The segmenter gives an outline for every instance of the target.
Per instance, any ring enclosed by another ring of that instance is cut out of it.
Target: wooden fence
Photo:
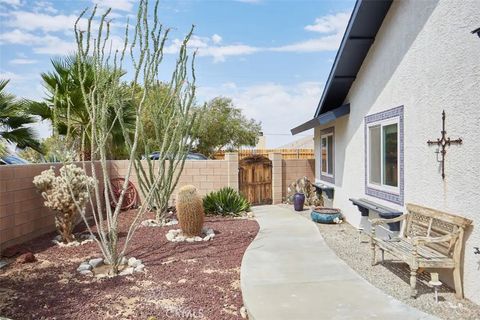
[[[242,149],[238,150],[239,160],[244,158],[255,154],[262,155],[268,158],[268,154],[273,152],[282,154],[282,160],[297,159],[314,159],[314,149]],[[214,158],[218,160],[224,159],[225,151],[220,151],[214,155]]]

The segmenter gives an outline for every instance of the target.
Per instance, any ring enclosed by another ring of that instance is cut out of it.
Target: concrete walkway
[[[350,319],[436,319],[389,296],[373,286],[356,273],[327,246],[314,223],[287,209],[276,206],[260,206],[253,209],[261,230],[244,254],[241,269],[241,286],[245,307],[247,308],[250,320]]]

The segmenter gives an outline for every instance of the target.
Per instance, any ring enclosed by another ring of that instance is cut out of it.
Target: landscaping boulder
[[[295,181],[290,184],[287,190],[286,201],[289,204],[293,204],[293,198],[296,193],[303,193],[305,196],[305,206],[323,206],[323,199],[317,195],[316,190],[314,186],[306,176]]]

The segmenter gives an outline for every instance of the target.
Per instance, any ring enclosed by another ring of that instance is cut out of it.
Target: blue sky
[[[167,1],[160,1],[160,16],[162,24],[173,29],[167,44],[165,76],[166,78],[177,50],[176,42],[184,36],[193,23],[196,27],[191,43],[192,49],[198,49],[199,55],[196,66],[199,103],[220,95],[231,97],[236,105],[242,108],[247,116],[261,121],[267,140],[267,147],[276,147],[298,138],[289,136],[289,129],[308,119],[313,115],[354,4],[353,0],[336,1],[238,0],[197,0]],[[127,18],[135,16],[136,0],[53,0],[49,1],[17,0],[0,0],[0,79],[12,79],[7,90],[23,98],[40,99],[45,96],[40,79],[40,73],[51,70],[50,61],[52,57],[64,55],[74,50],[73,23],[82,9],[98,4],[101,9],[112,7],[112,17],[116,26],[113,32],[119,42]],[[49,136],[48,124],[43,124],[37,127],[41,137]]]

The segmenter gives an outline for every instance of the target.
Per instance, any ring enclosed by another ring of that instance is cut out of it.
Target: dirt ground
[[[258,224],[252,220],[234,219],[219,217],[206,217],[205,226],[213,228],[216,234],[212,241],[189,243],[174,243],[167,241],[165,235],[168,230],[179,226],[161,227],[140,227],[133,238],[127,256],[142,259],[146,269],[146,273],[136,273],[132,275],[98,279],[81,275],[75,270],[82,261],[101,256],[99,249],[94,242],[75,247],[61,247],[53,245],[51,241],[55,234],[48,234],[22,245],[20,249],[32,251],[39,261],[27,264],[15,262],[0,270],[0,316],[16,319],[145,319],[153,320],[168,319],[241,319],[239,309],[243,306],[240,287],[240,267],[243,253],[258,232]],[[126,211],[120,218],[121,236],[125,237],[128,224],[134,213]]]

